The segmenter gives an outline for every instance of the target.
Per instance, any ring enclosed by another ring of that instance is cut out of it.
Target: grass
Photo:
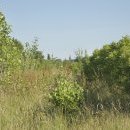
[[[41,71],[39,71],[29,70],[24,72],[16,71],[15,73],[8,77],[6,77],[6,81],[1,84],[0,87],[0,97],[0,126],[1,130],[130,130],[130,119],[129,115],[119,113],[115,115],[116,114],[105,112],[103,112],[97,116],[89,115],[89,113],[87,118],[83,115],[81,116],[77,115],[76,117],[72,117],[72,122],[68,121],[69,117],[64,116],[61,112],[54,112],[50,114],[49,115],[46,111],[49,107],[48,95],[51,90],[53,84],[53,80],[55,76],[59,74],[60,71],[55,70]],[[0,78],[3,79],[5,78]],[[87,114],[87,109],[86,112]]]

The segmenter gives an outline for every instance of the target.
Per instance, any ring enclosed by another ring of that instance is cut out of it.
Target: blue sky
[[[94,49],[102,47],[103,44],[109,43],[113,41],[118,41],[121,37],[126,35],[130,35],[130,0],[0,0],[0,9],[5,15],[9,24],[12,25],[12,29],[13,31],[11,35],[15,37],[23,42],[30,42],[34,40],[34,37],[38,37],[39,41],[39,49],[43,51],[45,54],[49,53],[53,53],[55,57],[62,58],[68,58],[69,55],[74,56],[74,54],[77,49],[87,50],[90,54]]]

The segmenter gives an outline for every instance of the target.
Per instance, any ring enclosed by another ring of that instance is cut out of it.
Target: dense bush
[[[63,76],[60,76],[56,81],[56,87],[52,93],[50,94],[50,98],[54,105],[59,107],[68,112],[70,112],[77,111],[80,107],[83,102],[83,88],[80,86],[75,82],[70,79],[67,78]]]

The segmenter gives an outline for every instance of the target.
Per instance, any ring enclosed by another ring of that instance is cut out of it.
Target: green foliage
[[[1,49],[2,51],[0,60],[1,64],[6,65],[3,67],[7,67],[8,69],[15,68],[15,69],[20,65],[22,61],[21,62],[22,55],[20,51],[16,49],[18,48],[16,47],[15,47],[11,39],[10,38],[9,43],[8,45],[4,45],[4,43],[1,47]]]
[[[24,69],[37,69],[41,67],[44,59],[44,56],[41,51],[38,50],[38,41],[36,38],[32,44],[26,43],[26,45],[23,53],[24,59]]]
[[[74,60],[80,62],[81,61],[88,56],[87,53],[86,49],[84,52],[82,49],[78,49],[75,53],[76,55],[76,59]]]
[[[5,16],[1,13],[3,12],[0,12],[0,45],[1,43],[2,45],[1,40],[4,40],[8,35],[11,31],[10,27],[5,20]]]
[[[82,87],[80,87],[77,83],[72,81],[72,80],[65,78],[67,77],[61,76],[56,80],[56,87],[54,91],[50,94],[50,98],[52,102],[53,102],[55,106],[57,106],[61,108],[67,112],[71,112],[79,109],[79,108],[83,101],[83,91]]]
[[[12,38],[12,40],[14,44],[15,48],[16,46],[18,50],[22,52],[21,53],[23,52],[24,48],[24,47],[20,41],[14,38]]]
[[[16,45],[9,35],[10,31],[11,31],[9,25],[6,23],[4,15],[1,12],[0,15],[0,68],[1,68],[0,72],[6,72],[10,73],[10,72],[13,68],[17,69],[20,65],[22,61],[21,60],[22,56],[20,51],[17,49]]]
[[[115,84],[119,85],[123,86],[122,85],[127,87],[130,86],[130,79],[129,81],[130,73],[130,39],[127,35],[126,37],[124,37],[118,42],[113,42],[113,43],[109,45],[105,45],[102,49],[98,50],[95,50],[92,56],[89,57],[89,62],[87,63],[85,63],[84,68],[85,73],[88,79],[91,80],[91,81],[96,79],[97,78],[103,79],[104,80],[111,85]],[[130,91],[130,88],[129,89]]]
[[[47,54],[47,60],[51,60],[51,58],[50,54]]]

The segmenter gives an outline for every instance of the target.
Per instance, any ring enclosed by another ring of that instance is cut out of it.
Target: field
[[[105,45],[100,49],[95,50],[92,55],[88,55],[85,50],[78,50],[74,59],[71,58],[62,60],[48,54],[47,57],[38,49],[38,41],[36,38],[33,43],[29,43],[23,44],[18,40],[10,36],[10,26],[6,23],[4,15],[0,12],[0,126],[1,130],[130,130],[130,37],[126,36],[117,42],[113,42],[107,45]]]
[[[21,74],[20,72],[10,77],[10,83],[1,85],[1,125],[0,123],[1,130],[24,130],[22,129],[29,130],[70,130],[96,130],[129,130],[130,128],[130,119],[129,114],[122,114],[118,112],[111,112],[103,111],[93,115],[90,113],[92,112],[87,109],[86,110],[85,115],[81,113],[81,114],[75,116],[69,117],[68,118],[60,111],[54,110],[51,114],[46,112],[49,107],[50,107],[49,104],[48,97],[51,85],[50,81],[54,80],[52,75],[47,78],[44,76],[42,76],[42,72],[33,71],[29,71]],[[48,73],[46,71],[46,75],[50,75]],[[71,124],[70,122],[70,118],[72,118]]]

